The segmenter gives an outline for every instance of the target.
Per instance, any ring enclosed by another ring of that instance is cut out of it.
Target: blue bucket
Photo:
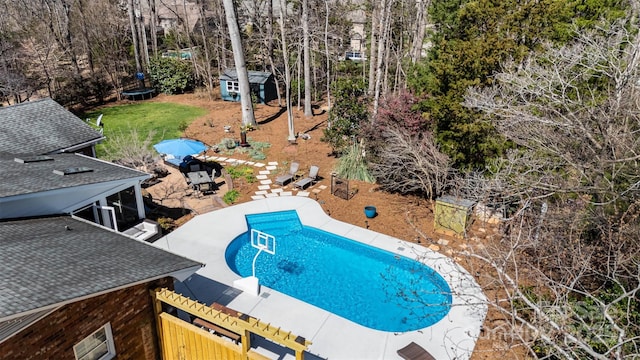
[[[365,206],[364,208],[364,212],[367,218],[372,218],[376,216],[377,214],[376,207],[374,206]]]

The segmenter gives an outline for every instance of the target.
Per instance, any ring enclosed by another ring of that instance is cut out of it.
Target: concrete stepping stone
[[[272,172],[268,170],[261,170],[260,169],[259,174],[264,175],[268,175]]]
[[[269,179],[265,180],[260,180],[260,182],[263,186],[264,185],[272,184],[272,181]]]
[[[272,189],[271,192],[274,193],[281,193],[283,191],[282,188],[274,188],[276,189]]]
[[[246,162],[246,160],[243,160],[239,159],[235,161],[240,164],[245,164]]]
[[[282,191],[281,193],[280,191],[280,196],[292,196],[292,192],[290,191]]]
[[[263,195],[267,198],[277,197],[280,195],[277,193],[269,193],[265,195]]]
[[[300,191],[295,195],[298,196],[305,197],[309,197],[310,193],[307,191]]]
[[[251,161],[248,161],[244,164],[249,165],[255,165],[255,162]]]
[[[259,190],[261,191],[257,191],[256,190],[255,195],[265,195],[269,192],[265,190]]]
[[[312,192],[317,194],[318,193],[322,191],[322,189],[313,189]]]
[[[445,239],[442,239],[442,238],[438,240],[437,243],[439,245],[445,246],[448,245],[449,241]]]
[[[277,166],[278,164],[278,162],[276,161],[271,161],[273,162],[268,162],[268,165],[273,166]]]
[[[253,199],[251,200],[256,200],[263,199],[266,197],[263,195],[254,195],[250,197]]]
[[[260,168],[260,167],[264,167],[265,165],[265,164],[257,162],[257,163],[254,164],[254,166]]]
[[[277,166],[273,165],[269,165],[265,167],[265,169],[270,170],[276,170],[277,168]]]
[[[227,158],[225,157],[219,157],[218,156],[217,161],[222,162],[227,160]]]
[[[268,176],[267,175],[259,174],[261,175],[257,175],[256,178],[256,179],[261,180],[269,179],[268,178]]]
[[[323,190],[327,188],[329,186],[325,185],[321,185],[317,187],[322,190]]]
[[[268,190],[272,187],[271,186],[267,184],[268,185],[259,185],[258,188],[260,190]]]

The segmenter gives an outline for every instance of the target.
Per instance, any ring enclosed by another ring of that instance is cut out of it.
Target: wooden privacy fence
[[[159,318],[160,337],[161,339],[161,351],[163,359],[178,359],[201,360],[221,359],[230,360],[241,360],[245,359],[256,360],[269,359],[253,351],[249,351],[244,358],[240,347],[202,329],[167,313],[160,313]]]
[[[226,360],[245,359],[257,360],[265,357],[251,350],[250,335],[255,334],[269,340],[291,349],[295,352],[296,360],[304,360],[304,354],[311,342],[302,337],[247,315],[236,312],[237,316],[227,310],[214,308],[190,299],[165,288],[152,291],[157,319],[160,344],[164,359],[222,359]],[[163,303],[180,310],[231,333],[239,334],[241,340],[239,345],[223,340],[196,326],[163,312]]]

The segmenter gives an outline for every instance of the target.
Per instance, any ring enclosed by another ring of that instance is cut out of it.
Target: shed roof
[[[248,70],[249,83],[254,83],[263,84],[267,82],[269,78],[272,74],[269,72],[264,72]],[[219,79],[227,81],[237,81],[237,72],[235,68],[224,69],[224,72],[220,75]]]
[[[44,154],[62,152],[70,148],[86,143],[97,142],[103,139],[103,136],[89,125],[49,97],[41,100],[30,101],[6,107],[0,107],[0,151],[15,154]]]
[[[92,184],[136,178],[145,179],[151,176],[146,173],[86,156],[79,154],[54,154],[48,155],[44,158],[25,155],[0,154],[0,198],[28,194]],[[53,171],[63,171],[67,169],[81,169],[81,167],[92,170],[68,175],[62,175]],[[28,162],[37,159],[42,161]],[[27,161],[23,163],[16,160]]]
[[[169,276],[177,272],[194,271],[203,264],[158,248],[150,244],[135,240],[89,223],[66,216],[0,222],[0,281],[4,289],[0,293],[0,321],[73,302],[77,300]]]

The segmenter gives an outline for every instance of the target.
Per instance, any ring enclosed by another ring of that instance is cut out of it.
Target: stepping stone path
[[[259,169],[255,179],[259,180],[258,190],[251,196],[252,200],[260,200],[268,197],[289,196],[297,195],[295,196],[309,197],[311,192],[317,195],[319,193],[323,190],[327,189],[328,185],[320,185],[308,191],[295,189],[287,190],[289,187],[278,187],[272,188],[273,183],[269,176],[273,174],[274,170],[277,170],[279,163],[276,161],[270,161],[266,163],[256,162],[224,157],[220,157],[213,156],[205,159],[233,165],[239,165],[243,164],[248,166],[252,166]]]

